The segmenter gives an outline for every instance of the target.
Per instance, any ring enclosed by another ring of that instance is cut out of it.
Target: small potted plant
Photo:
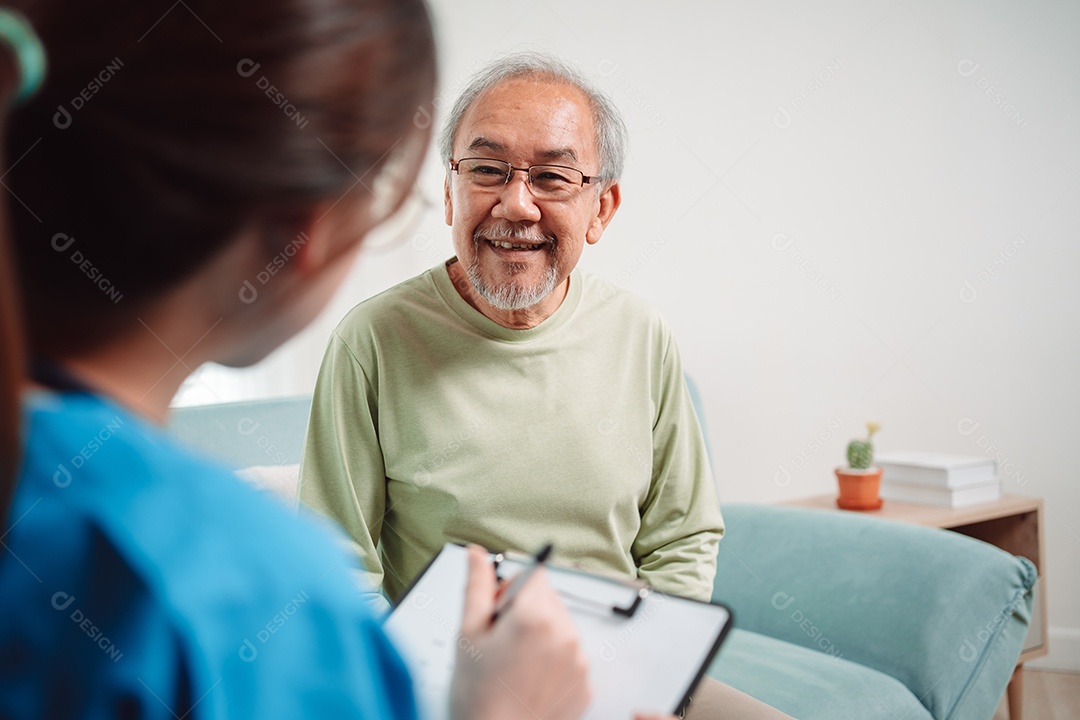
[[[865,440],[855,439],[848,444],[846,453],[849,467],[836,467],[835,472],[838,479],[840,493],[836,504],[842,509],[855,510],[874,510],[882,507],[883,501],[879,496],[882,469],[873,465],[873,452],[872,437],[881,426],[875,422],[867,422],[868,435]]]

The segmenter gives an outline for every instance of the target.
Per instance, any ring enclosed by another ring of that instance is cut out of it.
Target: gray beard
[[[475,290],[489,303],[496,308],[505,311],[514,311],[526,309],[535,306],[554,291],[558,277],[558,270],[553,255],[554,249],[551,245],[543,251],[549,253],[549,265],[541,281],[530,287],[524,287],[512,281],[500,287],[492,287],[483,280],[479,266],[480,244],[486,240],[474,236],[474,252],[473,257],[467,268],[467,274]],[[527,267],[512,263],[509,267],[511,274],[516,274],[524,271]]]

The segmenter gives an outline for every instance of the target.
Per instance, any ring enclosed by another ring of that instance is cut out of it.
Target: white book
[[[972,484],[958,488],[937,487],[921,484],[910,484],[883,480],[880,492],[882,499],[952,508],[960,508],[995,501],[1001,498],[1001,486],[999,478],[987,483]]]
[[[975,456],[916,451],[882,453],[875,458],[875,464],[883,469],[883,481],[890,481],[947,488],[954,488],[985,484],[997,478],[997,468],[994,460],[985,456]]]

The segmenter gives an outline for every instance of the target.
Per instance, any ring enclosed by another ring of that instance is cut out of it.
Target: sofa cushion
[[[246,467],[236,471],[235,475],[259,490],[266,492],[280,500],[291,508],[296,508],[298,501],[299,464],[289,464],[285,465],[271,465]]]
[[[708,670],[708,675],[742,691],[800,720],[837,720],[843,718],[858,718],[862,720],[932,720],[932,716],[904,684],[886,674],[847,660],[836,654],[810,649],[735,627],[730,633],[719,654]]]

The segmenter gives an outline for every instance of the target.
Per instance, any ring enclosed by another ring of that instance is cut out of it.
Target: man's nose
[[[513,171],[509,180],[499,191],[498,201],[492,212],[492,216],[512,222],[530,221],[535,222],[540,220],[541,214],[534,197],[528,184],[528,177],[526,173]]]

